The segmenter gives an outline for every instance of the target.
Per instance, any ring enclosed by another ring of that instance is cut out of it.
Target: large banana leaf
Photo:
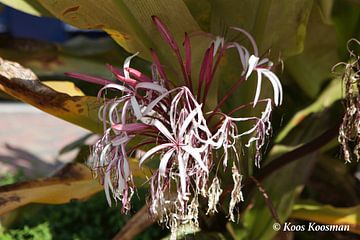
[[[101,132],[101,125],[98,119],[98,110],[101,104],[95,97],[78,97],[80,96],[70,97],[69,95],[57,92],[43,84],[38,80],[36,76],[31,70],[23,68],[21,65],[0,58],[0,90],[1,90],[20,100],[28,103],[42,110],[60,118],[95,132]]]
[[[211,1],[212,9],[212,31],[219,34],[224,32],[226,27],[233,26],[241,27],[253,34],[260,48],[263,52],[269,49],[277,53],[281,52],[283,56],[293,55],[302,51],[303,47],[303,41],[305,37],[308,18],[312,7],[312,0],[297,0],[293,1],[279,0],[275,1],[269,0],[250,0],[238,1],[234,0],[228,1],[215,0]]]
[[[102,1],[100,6],[98,0],[79,0],[75,2],[71,0],[64,0],[60,2],[53,0],[38,0],[39,3],[56,17],[74,26],[84,29],[102,29],[109,33],[120,45],[130,52],[139,52],[145,58],[150,59],[149,48],[154,48],[160,51],[166,56],[172,56],[162,51],[164,43],[163,41],[153,26],[151,16],[155,15],[164,20],[169,28],[173,31],[175,37],[179,42],[182,40],[184,32],[191,32],[200,30],[198,25],[191,15],[183,1],[175,0],[151,0],[145,1],[123,0],[112,0]]]

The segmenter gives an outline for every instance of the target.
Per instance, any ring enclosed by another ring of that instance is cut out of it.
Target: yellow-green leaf
[[[152,21],[151,16],[156,15],[162,19],[171,30],[178,41],[181,41],[185,32],[192,32],[200,30],[198,25],[191,15],[183,1],[175,0],[149,0],[145,1],[125,0],[116,0],[102,1],[100,5],[98,0],[80,0],[76,1],[70,0],[64,0],[60,1],[52,0],[38,0],[39,3],[56,17],[74,26],[84,29],[103,29],[116,41],[129,52],[139,52],[145,58],[150,59],[149,48],[155,48],[159,50],[163,50],[164,43],[154,27]]]
[[[43,84],[49,87],[55,91],[62,93],[64,93],[70,96],[84,96],[84,93],[78,88],[76,86],[73,82],[67,81],[42,81]]]
[[[313,221],[324,224],[343,225],[350,225],[350,231],[355,233],[360,234],[360,205],[352,207],[346,208],[337,208],[330,205],[302,204],[294,205],[293,210],[290,217],[293,218],[305,220],[309,221]]]
[[[92,177],[91,171],[85,166],[81,164],[71,164],[67,165],[53,177],[39,180],[33,180],[25,182],[8,185],[0,187],[0,215],[2,215],[17,208],[25,205],[31,203],[59,204],[66,203],[73,199],[83,199],[88,197],[101,190],[102,186],[95,180]]]
[[[42,110],[55,116],[95,132],[101,132],[101,124],[98,119],[98,110],[101,104],[95,97],[81,96],[72,97],[66,94],[57,92],[41,83],[36,76],[31,70],[23,68],[22,66],[16,63],[4,60],[0,58],[0,89],[10,95],[24,102],[26,102]]]
[[[102,190],[103,188],[99,183],[97,179],[94,179],[90,169],[83,164],[77,163],[71,163],[66,165],[52,177],[41,179],[33,180],[7,185],[0,187],[0,216],[15,209],[30,203],[55,204],[63,204],[75,199],[85,199],[94,194]],[[150,169],[140,168],[139,165],[139,161],[135,159],[129,159],[129,163],[136,181],[145,181],[146,177],[151,175]]]
[[[51,14],[37,2],[33,0],[19,0],[13,1],[15,0],[0,0],[0,3],[2,3],[20,11],[22,11],[29,14],[37,16],[50,16]]]

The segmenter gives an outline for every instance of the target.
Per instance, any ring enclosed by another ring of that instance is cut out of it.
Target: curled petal
[[[255,40],[251,35],[251,34],[246,31],[243,29],[235,27],[231,27],[231,29],[233,29],[242,33],[249,39],[253,47],[255,57],[256,56],[260,55],[258,54],[258,50]]]
[[[248,69],[246,74],[245,79],[248,79],[250,76],[252,72],[253,72],[257,65],[259,60],[259,58],[253,55],[251,55],[248,61]]]
[[[189,153],[196,161],[202,169],[204,171],[207,173],[209,173],[209,171],[201,157],[201,156],[198,149],[195,148],[190,146],[182,146],[181,148],[185,151]]]
[[[164,177],[166,176],[166,169],[168,162],[175,150],[176,149],[170,149],[170,150],[166,152],[162,158],[161,157],[159,168],[159,174]]]
[[[274,73],[267,69],[262,69],[261,71],[270,81],[273,87],[274,91],[274,101],[276,106],[281,105],[283,96],[283,92],[281,84],[278,78]]]
[[[173,144],[169,143],[165,144],[163,144],[156,146],[145,153],[141,158],[139,162],[140,167],[141,166],[145,160],[146,160],[154,154],[161,150],[168,148],[173,146]]]
[[[130,86],[135,87],[137,83],[137,81],[136,80],[129,78],[131,77],[126,78],[120,70],[113,66],[109,64],[107,65],[110,70],[118,80],[129,85]]]
[[[136,53],[126,58],[123,65],[124,75],[125,78],[128,79],[130,78],[129,73],[126,69],[128,69],[130,65],[131,60],[139,54],[139,52]]]
[[[126,68],[125,70],[131,75],[140,81],[145,82],[154,82],[151,79],[144,74],[137,70],[132,68]]]
[[[262,76],[260,72],[258,72],[257,76],[258,74],[258,78],[257,85],[255,96],[253,104],[253,107],[255,107],[259,99],[261,90],[262,78]]]
[[[156,92],[164,93],[168,91],[163,87],[160,85],[155,83],[145,82],[140,82],[142,83],[138,83],[136,87],[137,89],[140,88],[151,90],[158,91]]]

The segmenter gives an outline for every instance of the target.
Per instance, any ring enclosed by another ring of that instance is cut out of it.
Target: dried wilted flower
[[[344,96],[344,104],[346,108],[342,123],[340,127],[338,140],[341,145],[344,156],[346,162],[350,162],[354,155],[356,160],[359,161],[360,157],[360,90],[360,55],[353,51],[349,47],[350,43],[353,42],[360,46],[360,42],[355,39],[351,39],[348,43],[348,50],[350,54],[350,59],[349,63],[340,63],[345,65],[345,70],[342,77],[343,82]],[[353,143],[355,146],[351,147]]]
[[[171,229],[174,235],[178,226],[187,223],[198,224],[199,195],[208,199],[208,214],[216,212],[222,190],[221,182],[217,175],[217,166],[221,161],[225,172],[229,162],[232,166],[231,172],[233,177],[234,185],[231,195],[229,214],[230,220],[235,221],[233,211],[237,203],[243,201],[239,157],[239,151],[236,146],[240,138],[247,137],[248,141],[245,146],[249,147],[255,143],[255,165],[260,166],[261,149],[271,132],[270,118],[273,104],[280,105],[282,101],[282,89],[279,79],[271,70],[273,64],[267,59],[260,59],[254,39],[243,29],[231,28],[244,34],[253,46],[253,54],[237,42],[226,42],[222,37],[214,37],[209,47],[205,52],[198,79],[198,87],[195,92],[192,76],[190,37],[185,33],[184,47],[185,53],[183,58],[178,45],[166,27],[157,17],[153,17],[154,23],[163,38],[174,52],[180,65],[183,75],[183,86],[175,86],[168,77],[155,52],[152,51],[153,62],[151,78],[146,76],[140,72],[130,67],[130,61],[136,54],[126,59],[122,70],[108,66],[120,83],[111,83],[107,80],[79,74],[68,74],[81,79],[105,85],[97,96],[102,96],[105,89],[116,89],[121,95],[117,98],[106,100],[99,114],[104,126],[104,136],[95,144],[89,165],[97,174],[102,179],[109,204],[111,204],[110,193],[115,200],[121,201],[124,213],[129,210],[131,197],[134,191],[134,185],[128,161],[128,156],[130,149],[143,148],[147,149],[139,161],[140,166],[151,160],[160,162],[150,179],[150,200],[149,205],[150,213]],[[239,54],[242,70],[241,76],[214,109],[205,113],[208,92],[211,86],[219,62],[226,50],[234,47]],[[240,83],[249,79],[255,70],[258,76],[258,84],[253,102],[240,106],[227,113],[222,112],[221,108]],[[271,81],[274,91],[274,101],[270,98],[260,99],[262,74]],[[257,107],[257,105],[265,105],[261,116],[235,117],[234,114],[245,107]],[[254,123],[248,130],[240,132],[237,126],[244,122]],[[229,159],[229,150],[233,153],[235,159]],[[214,156],[223,156],[217,160]],[[131,142],[133,147],[129,148]]]

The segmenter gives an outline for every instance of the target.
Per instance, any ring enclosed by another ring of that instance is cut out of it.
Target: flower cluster
[[[344,158],[346,162],[351,162],[351,159],[355,158],[358,162],[360,159],[360,55],[353,51],[349,49],[350,42],[354,42],[358,46],[360,46],[360,42],[355,39],[351,39],[348,43],[348,50],[350,54],[350,59],[349,63],[340,63],[345,65],[345,70],[342,77],[343,82],[344,96],[345,114],[343,118],[342,123],[339,129],[339,135],[338,140],[342,148]]]
[[[134,149],[142,149],[143,153],[139,161],[140,167],[150,161],[158,161],[158,167],[149,179],[150,187],[149,209],[151,214],[171,229],[174,234],[179,225],[187,223],[198,224],[199,196],[209,200],[207,213],[217,212],[217,207],[223,192],[221,181],[217,175],[219,163],[225,172],[230,167],[233,180],[233,186],[229,208],[229,218],[234,221],[234,208],[239,202],[243,201],[239,157],[239,142],[244,136],[247,140],[246,148],[255,145],[255,166],[260,166],[261,151],[266,139],[271,133],[270,119],[273,105],[280,105],[282,101],[282,87],[277,77],[271,70],[273,63],[267,59],[260,59],[254,39],[243,29],[231,28],[245,35],[252,46],[253,53],[237,42],[226,42],[223,38],[217,37],[213,39],[204,55],[197,84],[194,84],[191,66],[191,49],[190,38],[186,33],[183,47],[185,51],[183,56],[178,45],[166,27],[156,16],[152,18],[163,39],[167,42],[177,58],[180,65],[184,84],[178,87],[168,78],[165,70],[156,53],[152,51],[153,62],[151,78],[130,67],[131,60],[136,54],[126,59],[122,70],[108,66],[120,83],[113,83],[108,80],[80,74],[68,74],[74,77],[104,85],[98,94],[101,98],[105,90],[112,89],[121,93],[119,97],[105,100],[99,116],[104,125],[104,134],[94,146],[89,165],[102,180],[107,198],[111,205],[111,195],[116,201],[120,201],[124,212],[129,211],[131,198],[135,187],[128,160]],[[215,108],[205,111],[208,94],[221,58],[228,49],[235,49],[238,53],[241,63],[242,73],[227,94],[219,102]],[[255,71],[257,75],[257,86],[253,102],[239,106],[227,113],[220,111],[223,105],[241,83],[249,79]],[[270,98],[260,99],[261,86],[264,76],[271,82],[274,92],[274,101]],[[259,105],[264,107],[260,116],[237,117],[238,110],[248,107],[255,107]],[[246,122],[252,123],[250,128],[244,131],[239,131],[239,125]]]

